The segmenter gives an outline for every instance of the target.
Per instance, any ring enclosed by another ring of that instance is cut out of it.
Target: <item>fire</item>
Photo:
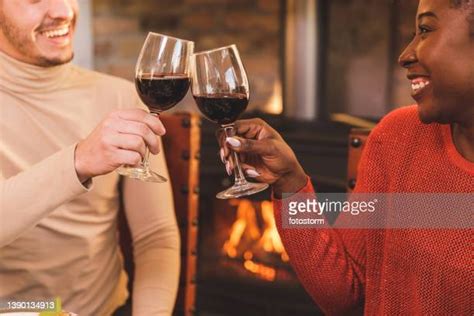
[[[237,248],[245,232],[247,232],[247,235],[253,240],[257,240],[260,236],[260,231],[257,224],[256,213],[251,201],[247,200],[238,201],[237,219],[232,226],[230,235],[228,240],[224,243],[223,250],[229,257],[234,258],[237,256]],[[231,201],[231,203],[234,204],[236,200]]]
[[[260,229],[257,219],[257,211],[252,202],[243,198],[242,200],[232,200],[231,204],[238,205],[236,219],[232,225],[230,234],[228,239],[223,246],[223,251],[229,258],[235,258],[239,256],[238,247],[243,245],[243,239],[250,242],[252,249],[261,250],[267,253],[275,253],[280,255],[281,260],[285,262],[289,261],[289,257],[285,250],[277,230],[273,212],[272,202],[268,201],[263,201],[260,205],[263,228]],[[255,261],[253,252],[247,247],[242,254],[244,268],[249,271],[268,281],[273,281],[276,277],[276,270],[269,266]]]
[[[260,276],[262,278],[268,281],[274,281],[276,276],[276,270],[263,264],[256,263],[251,260],[245,260],[244,263],[244,267],[249,271]]]
[[[289,257],[285,250],[282,242],[277,230],[274,216],[272,202],[268,201],[263,201],[261,204],[262,216],[264,220],[265,226],[263,234],[259,242],[264,250],[267,252],[272,252],[280,254],[282,261],[287,262],[289,261]]]

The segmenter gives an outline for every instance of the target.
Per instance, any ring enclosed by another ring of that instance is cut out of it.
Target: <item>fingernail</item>
[[[252,169],[249,169],[245,171],[247,176],[252,177],[250,178],[255,178],[261,176],[256,170]]]
[[[227,137],[225,141],[233,147],[237,148],[241,146],[241,144],[239,140],[235,138],[229,137]]]
[[[220,157],[222,162],[223,163],[225,164],[226,162],[224,153],[224,149],[222,147],[219,152],[220,153]]]
[[[227,174],[230,176],[232,174],[232,170],[230,166],[230,164],[231,163],[227,162],[225,164]]]

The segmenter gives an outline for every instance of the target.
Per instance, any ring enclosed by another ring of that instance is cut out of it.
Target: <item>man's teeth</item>
[[[425,82],[412,83],[412,90],[415,92],[424,88],[430,84],[430,82],[428,81],[423,81]]]
[[[67,26],[59,29],[47,31],[43,31],[42,34],[49,38],[51,38],[63,36],[67,35],[69,32],[69,27]]]

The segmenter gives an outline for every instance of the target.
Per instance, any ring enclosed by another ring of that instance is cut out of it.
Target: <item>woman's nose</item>
[[[417,62],[417,58],[415,50],[413,48],[414,41],[412,41],[404,50],[399,57],[398,62],[401,67],[408,68],[413,64]]]

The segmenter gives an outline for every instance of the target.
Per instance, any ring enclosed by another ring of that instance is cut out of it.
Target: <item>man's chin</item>
[[[40,56],[37,60],[36,66],[47,67],[52,67],[57,66],[68,63],[73,59],[74,55],[75,54],[71,51],[70,53],[65,54],[61,56],[50,57],[44,56]]]

